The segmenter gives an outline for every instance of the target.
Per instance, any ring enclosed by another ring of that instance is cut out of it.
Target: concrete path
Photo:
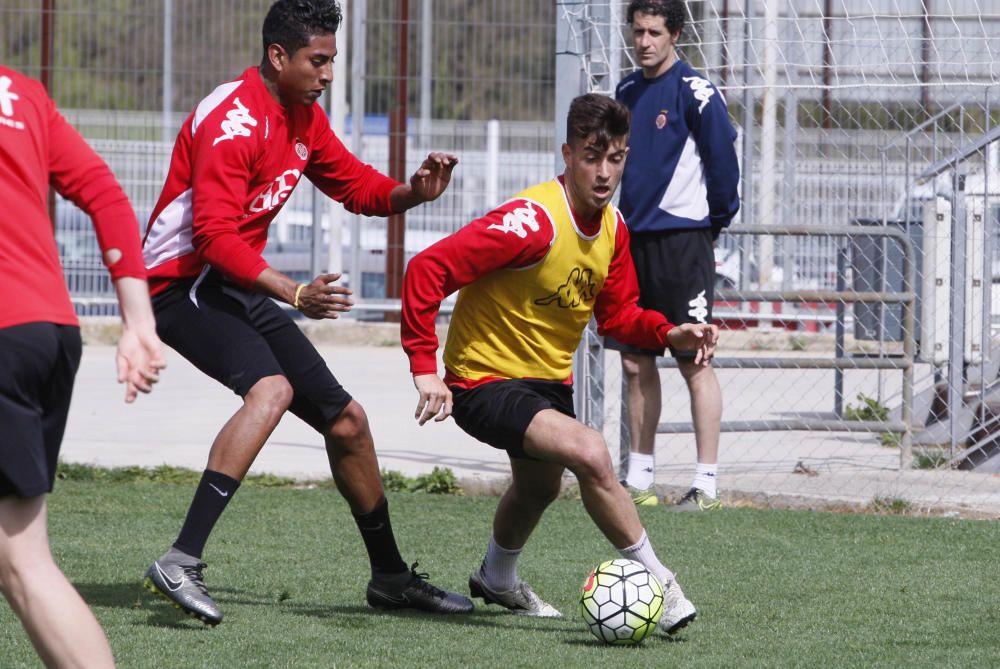
[[[723,493],[732,504],[745,500],[781,506],[868,506],[875,500],[904,500],[913,510],[1000,518],[1000,475],[951,471],[899,471],[898,452],[879,445],[874,437],[822,432],[773,432],[722,435],[720,477]],[[239,405],[239,399],[170,350],[164,378],[151,395],[140,397],[134,405],[124,405],[122,389],[114,380],[113,347],[106,345],[86,345],[62,452],[65,461],[111,466],[168,464],[199,470],[204,467],[212,438]],[[381,467],[413,476],[430,472],[436,465],[450,468],[462,482],[497,489],[509,475],[506,455],[465,435],[451,420],[419,427],[413,417],[417,397],[400,347],[319,344],[318,348],[338,378],[368,411]],[[286,416],[262,451],[251,471],[308,479],[325,479],[330,475],[322,439],[294,416]],[[658,435],[656,481],[663,493],[683,492],[691,482],[694,454],[693,435]],[[787,393],[787,383],[769,382],[753,393],[726,391],[726,418],[750,418],[778,402],[767,395]],[[616,398],[608,400],[605,432],[617,463]],[[678,373],[664,374],[664,398],[687,395]],[[719,370],[724,390],[735,384],[743,370]],[[672,419],[665,410],[664,420],[677,420],[687,407],[677,405]],[[614,378],[615,356],[608,356],[609,378]],[[823,384],[810,383],[811,392],[826,393]],[[789,371],[800,381],[805,372]]]

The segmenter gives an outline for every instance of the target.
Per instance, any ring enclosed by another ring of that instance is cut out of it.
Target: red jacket
[[[134,213],[124,193],[107,166],[62,116],[40,83],[0,65],[0,200],[5,204],[0,212],[0,281],[5,296],[0,302],[0,328],[31,322],[47,322],[70,325],[78,323],[64,280],[52,223],[48,215],[47,202],[49,185],[92,217],[101,250],[119,249],[123,257],[109,268],[113,280],[125,276],[145,278],[139,245],[138,226]]]
[[[389,194],[398,183],[358,160],[335,136],[319,104],[282,106],[268,93],[257,67],[250,67],[237,79],[219,86],[195,108],[184,123],[175,142],[168,177],[147,229],[143,249],[152,294],[162,291],[171,280],[197,276],[208,263],[249,289],[267,265],[262,255],[270,225],[303,175],[330,197],[343,203],[349,211],[378,217],[392,213]]]

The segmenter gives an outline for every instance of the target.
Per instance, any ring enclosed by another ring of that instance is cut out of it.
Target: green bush
[[[393,470],[387,470],[383,468],[381,471],[381,478],[384,489],[389,492],[404,492],[409,490],[410,482],[406,476],[400,472]]]
[[[432,494],[453,495],[461,495],[462,491],[454,472],[448,467],[435,467],[431,473],[422,475],[415,478],[408,477],[399,471],[382,469],[381,474],[383,486],[388,492],[424,492]]]
[[[460,494],[461,490],[456,477],[450,468],[435,467],[431,473],[423,475],[417,477],[410,490],[414,492],[426,492],[432,494],[440,494],[453,495]]]
[[[844,413],[847,420],[862,421],[885,421],[888,419],[889,409],[880,403],[877,399],[871,398],[861,393],[856,396],[861,406],[855,407],[849,404],[845,407]]]

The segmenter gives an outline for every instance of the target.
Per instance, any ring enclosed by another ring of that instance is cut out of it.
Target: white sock
[[[523,549],[514,550],[506,549],[498,545],[492,536],[483,563],[483,570],[486,581],[491,588],[502,591],[512,589],[520,582],[517,573],[517,561]]]
[[[712,464],[696,463],[696,471],[692,486],[700,490],[712,498],[717,498],[717,476],[718,464]]]
[[[639,490],[644,490],[650,487],[654,482],[654,455],[634,452],[630,452],[628,458],[628,465],[626,483],[630,486]]]
[[[644,529],[639,541],[635,545],[619,550],[620,555],[625,558],[639,562],[663,583],[674,578],[674,574],[665,566],[658,559]]]

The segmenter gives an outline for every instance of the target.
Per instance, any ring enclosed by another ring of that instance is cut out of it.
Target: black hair
[[[567,143],[574,147],[579,142],[593,135],[596,147],[606,148],[614,138],[628,137],[630,125],[630,111],[625,105],[605,95],[590,93],[574,98],[570,106],[567,119]]]
[[[635,13],[663,17],[668,31],[672,35],[681,31],[685,24],[687,15],[684,0],[633,0],[629,4],[627,10],[627,23],[632,24]]]
[[[277,0],[270,8],[264,20],[262,30],[263,46],[266,58],[267,49],[272,44],[278,44],[290,55],[309,44],[310,39],[317,35],[334,34],[340,26],[343,17],[339,3],[335,0]]]

